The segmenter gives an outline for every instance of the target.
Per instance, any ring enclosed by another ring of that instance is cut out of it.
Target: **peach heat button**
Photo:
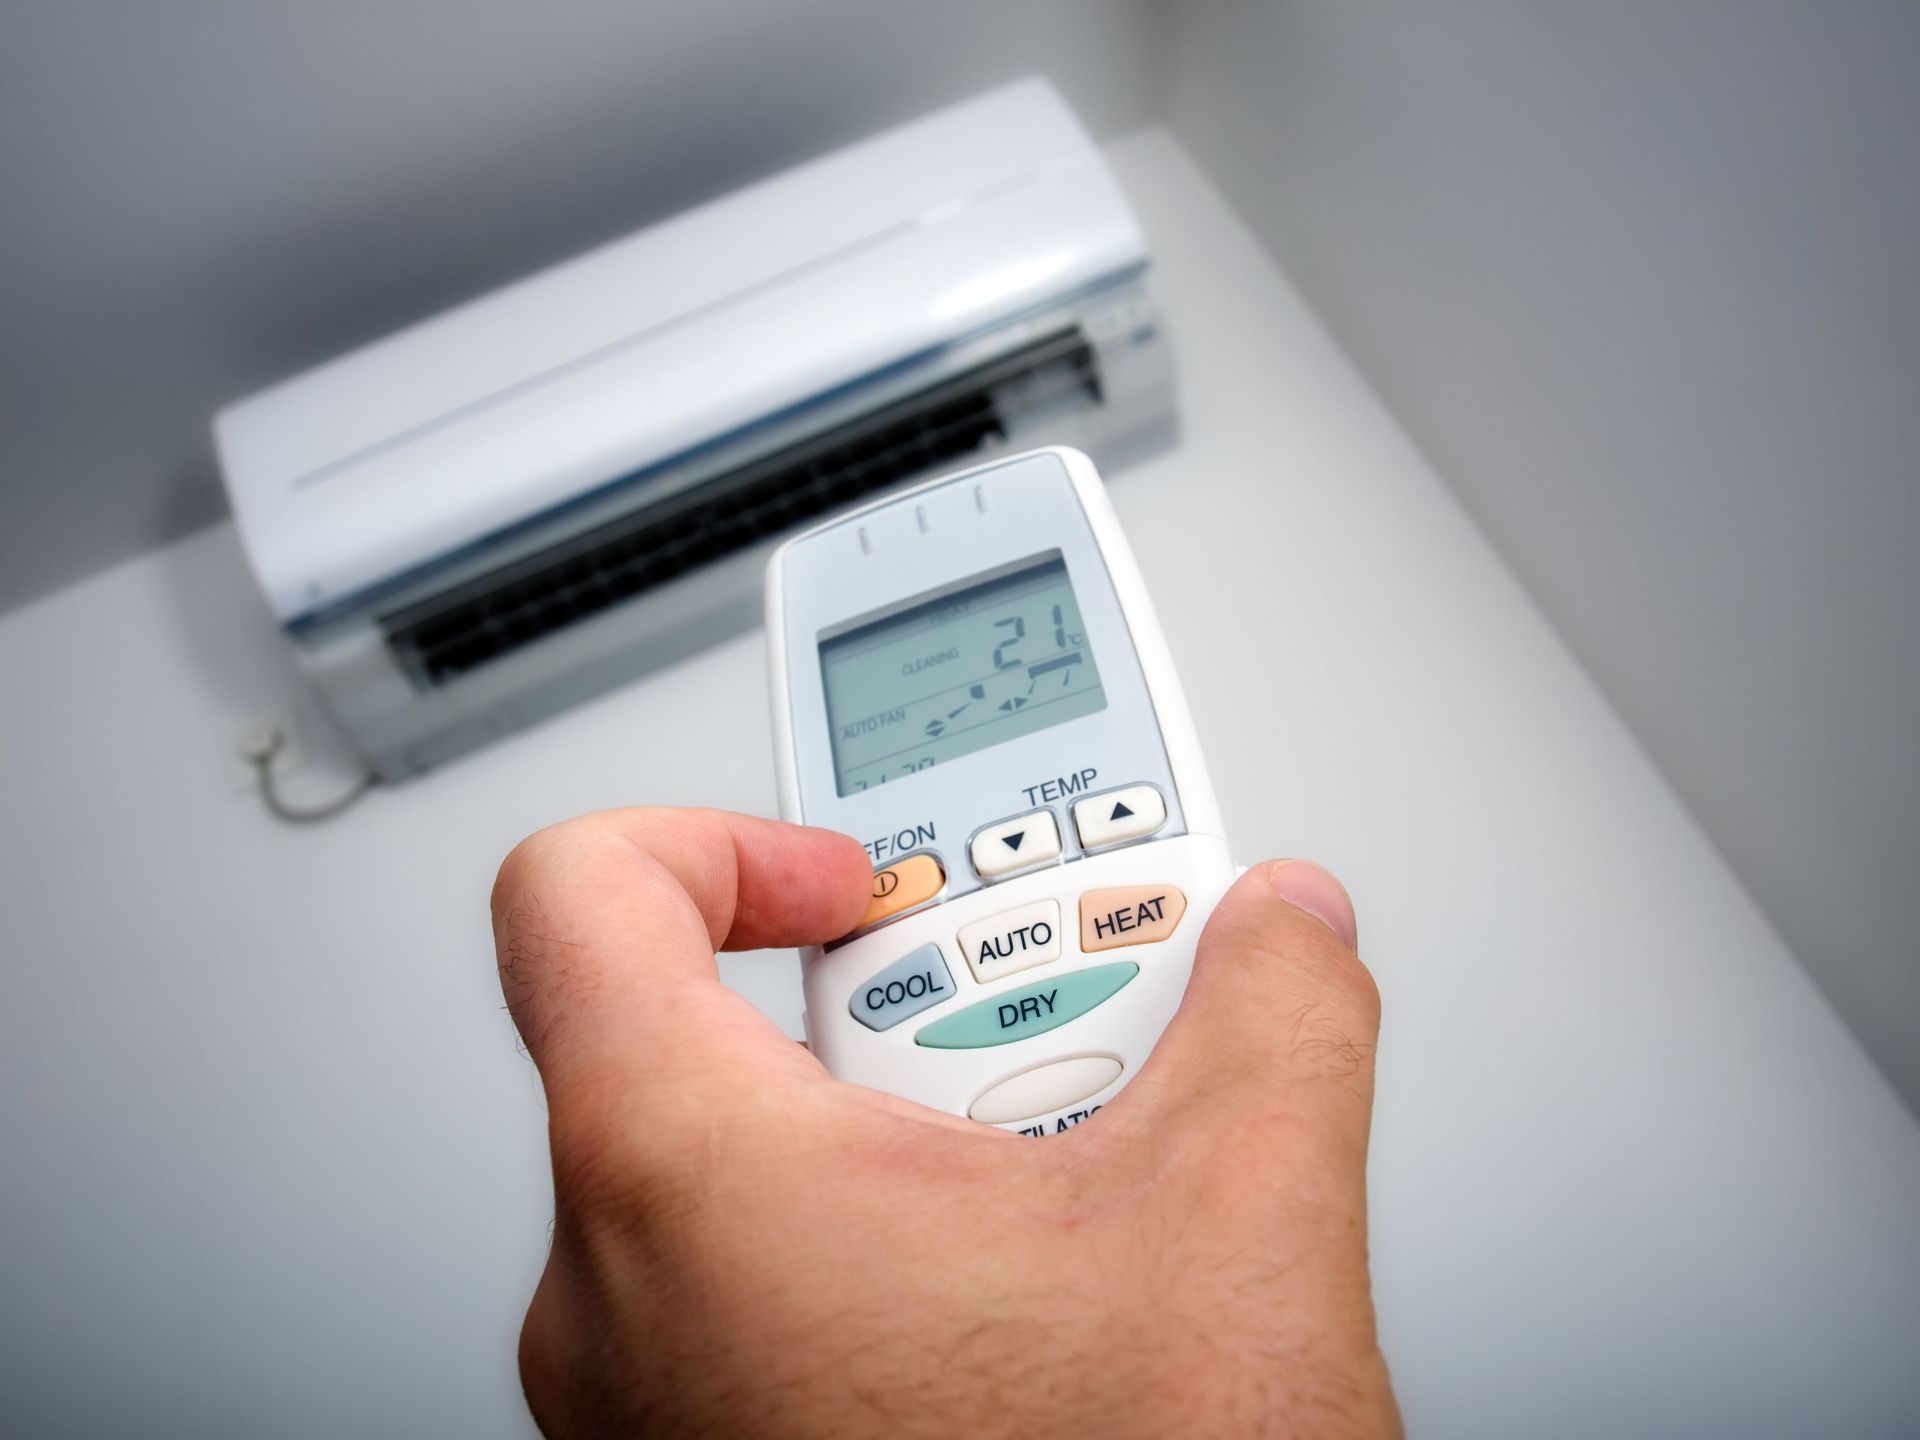
[[[1131,886],[1089,891],[1080,898],[1080,949],[1087,953],[1125,946],[1162,941],[1172,935],[1184,913],[1186,902],[1183,892],[1171,886]]]
[[[874,873],[870,903],[857,928],[865,928],[920,904],[938,894],[945,884],[944,870],[933,856],[920,853]]]

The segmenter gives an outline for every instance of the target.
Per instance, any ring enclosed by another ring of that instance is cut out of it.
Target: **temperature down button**
[[[970,854],[975,870],[984,878],[992,878],[1054,860],[1063,852],[1059,830],[1051,812],[1041,810],[987,827],[975,835],[970,846]]]

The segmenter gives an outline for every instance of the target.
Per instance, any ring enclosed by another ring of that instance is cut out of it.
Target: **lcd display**
[[[838,794],[845,796],[1105,708],[1106,699],[1064,561],[1056,551],[1006,572],[911,606],[820,642],[820,656]]]

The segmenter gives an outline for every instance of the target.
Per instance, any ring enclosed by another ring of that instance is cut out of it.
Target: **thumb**
[[[1355,952],[1356,925],[1352,903],[1336,877],[1306,860],[1278,860],[1258,865],[1243,875],[1219,902],[1201,935],[1184,1001],[1125,1096],[1152,1122],[1196,1106],[1249,1105],[1259,1114],[1274,1114],[1275,1106],[1308,1119],[1319,1117],[1364,1150],[1372,1099],[1374,1057],[1379,1025],[1379,996],[1372,977]]]

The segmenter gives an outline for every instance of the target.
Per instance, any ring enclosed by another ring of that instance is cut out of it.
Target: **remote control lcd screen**
[[[925,600],[821,641],[820,654],[838,794],[845,796],[1105,708],[1106,699],[1064,561],[1056,551],[1014,569]]]

